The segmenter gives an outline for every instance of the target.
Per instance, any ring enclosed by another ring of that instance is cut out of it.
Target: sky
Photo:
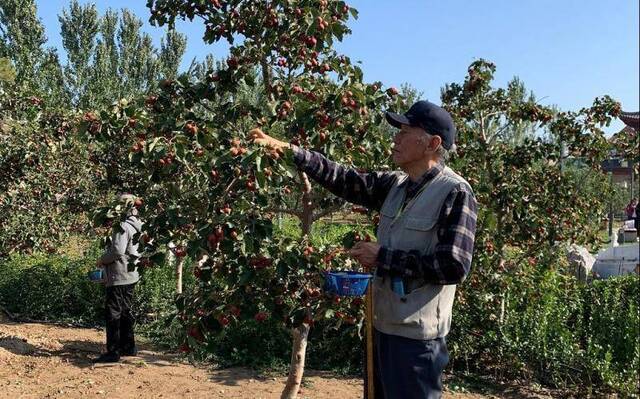
[[[338,51],[360,61],[366,82],[382,81],[385,86],[399,86],[406,81],[423,93],[423,98],[439,103],[440,88],[446,83],[463,81],[470,63],[480,58],[494,62],[497,68],[495,85],[504,86],[513,76],[518,76],[544,105],[557,105],[561,110],[574,110],[591,105],[595,97],[607,94],[621,102],[623,110],[632,112],[640,110],[639,89],[640,59],[639,0],[395,0],[352,0],[347,3],[359,10],[359,19],[349,23],[353,33],[337,46]],[[220,59],[228,53],[224,45],[210,46],[202,41],[203,25],[197,21],[178,24],[177,29],[188,36],[188,44],[182,67],[186,69],[193,59],[201,60],[209,53]],[[70,2],[66,0],[36,0],[39,15],[45,26],[50,46],[56,47],[64,60],[58,16]],[[102,14],[108,8],[128,8],[145,21],[144,30],[151,34],[158,46],[164,30],[147,24],[149,13],[145,0],[79,0],[81,4],[94,3]],[[619,131],[624,125],[618,119],[605,131],[610,134]]]

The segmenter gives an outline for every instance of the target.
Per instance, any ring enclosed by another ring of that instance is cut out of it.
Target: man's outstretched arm
[[[306,150],[294,145],[282,142],[267,135],[259,129],[253,129],[250,134],[256,143],[265,145],[271,148],[283,150],[291,148],[294,154],[294,162],[299,169],[332,193],[352,203],[376,210],[380,209],[389,191],[398,177],[394,172],[380,172],[362,173],[352,168],[348,168],[330,160],[320,153]]]

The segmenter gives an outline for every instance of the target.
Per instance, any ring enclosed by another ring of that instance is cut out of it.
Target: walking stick
[[[373,296],[372,281],[370,281],[366,293],[366,298],[365,302],[366,308],[366,354],[367,390],[367,399],[374,399],[375,395],[374,386],[374,375],[373,368],[374,366],[373,347]]]

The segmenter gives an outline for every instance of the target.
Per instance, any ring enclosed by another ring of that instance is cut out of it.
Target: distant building
[[[637,132],[640,131],[640,112],[621,112],[619,117],[626,125],[625,129],[629,128]]]
[[[636,188],[638,183],[637,178],[633,173],[633,166],[629,161],[619,158],[616,154],[612,154],[611,158],[602,162],[602,170],[608,173],[610,172],[614,183],[622,184],[626,183],[626,185],[630,190],[631,193],[638,193]],[[624,134],[631,131],[637,133],[640,129],[640,112],[621,112],[618,118],[625,123],[625,127],[617,134]]]

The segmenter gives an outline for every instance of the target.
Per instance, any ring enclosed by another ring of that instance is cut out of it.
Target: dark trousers
[[[449,360],[445,337],[429,340],[416,340],[398,336],[385,334],[374,329],[374,371],[375,399],[423,399],[442,398],[442,372]],[[365,379],[365,393],[367,383]]]
[[[110,353],[116,353],[120,354],[132,351],[135,347],[134,330],[134,317],[131,310],[133,303],[134,290],[135,284],[130,285],[112,286],[106,288],[106,307],[105,311],[107,344],[107,351]]]

